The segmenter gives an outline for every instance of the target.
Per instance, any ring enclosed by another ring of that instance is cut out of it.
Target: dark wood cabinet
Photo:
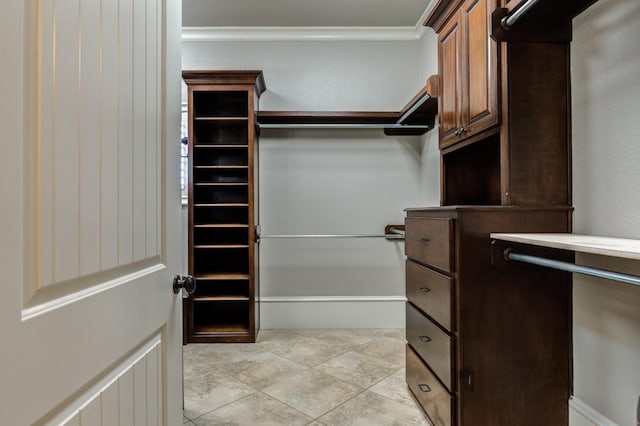
[[[568,425],[568,401],[572,387],[571,312],[571,276],[566,273],[532,267],[525,270],[506,262],[499,244],[491,244],[491,232],[571,232],[570,101],[569,47],[566,42],[542,43],[528,41],[498,44],[490,38],[497,0],[440,0],[425,23],[438,33],[441,89],[439,103],[441,163],[441,207],[408,209],[406,222],[407,356],[407,384],[421,407],[434,425]],[[542,256],[561,258],[565,255],[547,249]]]
[[[525,42],[497,44],[490,36],[492,15],[497,5],[496,0],[440,0],[425,23],[438,33],[439,71],[441,86],[439,101],[441,164],[441,205],[571,205],[569,44],[565,42],[547,43]]]
[[[503,228],[513,232],[571,233],[571,148],[569,43],[572,17],[594,0],[525,2],[534,5],[512,28],[505,28],[500,20],[526,4],[521,0],[439,0],[425,23],[437,32],[440,84],[439,104],[441,171],[441,207],[407,210],[406,228],[407,354],[407,386],[434,425],[568,425],[568,402],[572,389],[572,311],[571,274],[534,266],[523,267],[505,261],[504,247],[490,239],[489,234]],[[540,248],[537,256],[572,261],[566,252]]]
[[[440,148],[446,147],[471,137],[499,123],[498,96],[498,50],[497,43],[490,38],[491,13],[496,5],[496,0],[466,0],[438,31],[439,72],[442,87],[439,105],[440,119]]]
[[[257,158],[257,136],[255,130],[257,99],[264,89],[262,71],[183,71],[183,78],[188,87],[189,133],[188,270],[197,280],[197,290],[184,302],[184,342],[255,342],[259,319],[257,305],[258,283],[257,266],[259,257],[255,234],[258,223]]]
[[[571,390],[571,278],[569,273],[534,267],[523,272],[522,266],[504,262],[501,247],[491,243],[490,232],[567,232],[571,225],[571,209],[567,207],[532,208],[495,206],[489,207],[445,207],[407,209],[406,227],[407,309],[407,382],[410,390],[432,423],[436,425],[560,425],[568,423],[568,400]],[[567,253],[559,253],[546,249],[544,256],[566,260]]]

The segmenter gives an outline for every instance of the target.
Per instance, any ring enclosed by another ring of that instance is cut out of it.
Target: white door
[[[181,298],[172,294],[172,277],[180,272],[179,197],[180,35],[181,6],[179,0],[0,0],[0,296],[0,425],[20,426],[35,424],[104,425],[182,425],[181,356]]]

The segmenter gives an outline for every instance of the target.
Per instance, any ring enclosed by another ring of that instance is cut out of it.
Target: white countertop
[[[630,259],[640,260],[640,240],[584,235],[565,233],[491,233],[490,236],[494,239],[519,243],[561,249],[584,253],[588,253]]]

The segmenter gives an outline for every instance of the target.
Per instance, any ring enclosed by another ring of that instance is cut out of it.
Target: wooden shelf
[[[194,183],[195,186],[199,186],[218,187],[229,187],[248,186],[248,183],[244,182],[234,183],[211,183],[207,182],[205,183]]]
[[[197,149],[201,148],[205,148],[213,149],[222,148],[231,149],[238,148],[248,148],[248,145],[244,144],[224,144],[226,145],[220,144],[197,144],[193,147]]]
[[[192,168],[197,169],[248,169],[248,166],[238,165],[236,166],[195,166]]]
[[[262,111],[258,113],[258,121],[260,125],[267,124],[277,124],[281,125],[296,124],[307,124],[311,125],[318,124],[384,124],[389,125],[394,124],[398,116],[398,112],[367,112],[363,111],[359,112],[335,111]]]
[[[234,302],[246,302],[251,301],[249,297],[242,295],[225,295],[223,296],[196,296],[193,298],[195,302],[225,302],[229,301]]]
[[[425,87],[418,92],[401,111],[285,111],[262,111],[258,113],[258,121],[260,128],[348,128],[377,128],[384,129],[386,135],[422,135],[434,127],[437,110],[436,86],[437,76],[432,76]]]
[[[249,119],[246,117],[241,117],[219,116],[200,116],[194,118],[194,121],[206,121],[227,122],[231,123],[240,122],[245,122]]]
[[[437,114],[437,90],[435,81],[437,76],[430,77],[428,85],[419,91],[398,114],[397,124],[409,124],[432,123],[429,125],[433,126],[433,120]]]
[[[240,334],[244,335],[249,333],[249,329],[243,324],[225,324],[220,326],[216,325],[202,325],[194,326],[194,335],[204,334],[205,335],[215,335],[222,334],[226,335],[233,334]]]
[[[195,229],[196,228],[248,228],[249,224],[241,224],[226,223],[222,224],[199,224],[193,225]]]
[[[246,203],[196,203],[198,204],[193,204],[194,207],[246,207],[249,205]]]
[[[197,249],[228,249],[243,248],[247,248],[250,246],[246,244],[202,244],[200,245],[194,245],[193,247]]]
[[[198,280],[247,280],[250,278],[249,274],[219,273],[217,274],[201,274],[194,276]]]
[[[640,260],[640,240],[608,237],[594,236],[565,233],[491,233],[491,238],[499,240],[545,247],[572,251],[577,252],[594,254],[629,259]]]

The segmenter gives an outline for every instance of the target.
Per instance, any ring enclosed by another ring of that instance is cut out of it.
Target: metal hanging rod
[[[398,239],[405,239],[404,233],[391,233],[389,234],[264,234],[259,236],[259,239],[292,238],[375,238]]]
[[[390,124],[379,124],[375,123],[367,124],[354,124],[344,123],[340,124],[322,123],[313,124],[311,123],[306,124],[298,123],[266,124],[259,124],[260,129],[297,129],[295,128],[304,129],[311,129],[315,128],[320,129],[396,129],[403,129],[430,130],[431,126],[421,125],[412,125]]]
[[[569,272],[572,272],[621,282],[629,284],[640,285],[640,277],[638,276],[616,272],[590,267],[582,266],[560,261],[512,252],[510,248],[504,251],[504,257],[509,260],[517,261],[551,268]]]
[[[510,30],[513,25],[525,14],[537,3],[541,0],[527,0],[525,3],[511,14],[504,17],[501,21],[501,26],[506,30]]]
[[[257,239],[270,238],[374,238],[397,239],[405,239],[405,232],[402,230],[387,226],[385,234],[260,234]]]

